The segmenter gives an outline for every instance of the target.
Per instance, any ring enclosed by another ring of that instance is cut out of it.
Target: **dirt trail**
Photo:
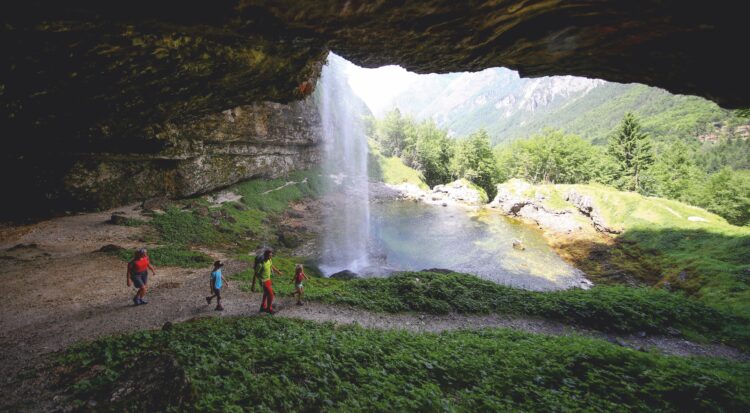
[[[241,292],[235,282],[230,282],[224,294],[224,312],[216,312],[203,298],[207,292],[207,269],[196,270],[164,267],[157,267],[157,274],[150,278],[149,305],[135,307],[130,300],[134,291],[125,284],[125,264],[113,255],[94,251],[107,244],[116,244],[129,249],[141,245],[142,228],[117,226],[106,223],[113,211],[123,211],[128,216],[142,218],[135,206],[110,211],[65,217],[23,227],[0,228],[0,262],[4,284],[3,298],[0,302],[0,345],[3,349],[0,358],[5,373],[0,385],[3,394],[19,393],[15,397],[24,397],[17,390],[19,374],[27,368],[43,365],[46,355],[65,348],[77,342],[129,331],[158,328],[168,321],[173,322],[206,316],[257,315],[261,295]],[[379,314],[356,309],[310,302],[300,307],[293,305],[291,298],[281,297],[278,316],[358,325],[371,328],[436,332],[454,329],[473,329],[485,327],[506,327],[532,332],[558,335],[577,334],[601,338],[637,348],[655,347],[667,354],[712,356],[738,360],[749,360],[748,356],[732,348],[724,346],[695,344],[681,339],[666,337],[613,336],[545,320],[497,315],[473,316],[461,315]],[[229,274],[243,270],[245,264],[229,260],[225,272]],[[210,251],[214,259],[226,259],[220,252]],[[12,398],[0,403],[0,411],[4,403],[13,402]]]

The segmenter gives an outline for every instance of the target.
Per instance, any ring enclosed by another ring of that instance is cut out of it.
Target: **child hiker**
[[[296,305],[300,306],[304,304],[302,300],[304,293],[304,289],[303,282],[305,279],[309,279],[304,272],[302,264],[297,264],[295,268],[295,274],[293,278],[293,282],[295,286],[295,291],[293,295],[297,295],[297,301]]]
[[[127,286],[130,287],[132,285],[138,290],[133,298],[134,305],[138,305],[147,304],[148,302],[144,299],[147,289],[148,270],[150,269],[153,275],[155,275],[155,269],[151,266],[146,248],[140,248],[135,252],[134,257],[128,264],[127,269]]]
[[[216,311],[222,311],[224,310],[221,304],[221,289],[224,283],[229,283],[223,279],[222,270],[224,264],[220,261],[215,261],[214,263],[213,270],[210,277],[210,287],[211,295],[206,297],[207,302],[209,305],[215,296],[217,300],[217,304],[215,308]]]

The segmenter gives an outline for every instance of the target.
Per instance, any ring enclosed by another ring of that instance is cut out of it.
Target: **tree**
[[[642,192],[642,179],[645,173],[654,162],[652,144],[648,135],[642,131],[640,123],[632,113],[627,113],[616,132],[609,140],[607,153],[613,160],[616,167],[614,179],[616,185],[621,189]]]
[[[376,139],[381,145],[383,153],[386,157],[395,156],[400,156],[406,145],[405,124],[406,120],[397,108],[392,111],[387,113],[385,117],[379,122],[376,128]]]
[[[438,128],[433,121],[425,121],[416,128],[415,158],[413,167],[423,173],[426,183],[430,186],[447,183],[450,179],[450,164],[453,153],[453,143],[447,135],[446,131]]]
[[[704,183],[706,174],[696,163],[693,153],[687,145],[680,141],[672,141],[662,146],[657,160],[648,173],[652,184],[652,191],[656,196],[678,200],[695,205],[699,204],[700,188]]]
[[[535,183],[587,183],[591,181],[606,182],[607,170],[602,163],[603,155],[600,150],[576,135],[565,134],[560,130],[547,129],[541,134],[525,140],[517,141],[498,151],[497,156],[500,175],[503,180],[511,178],[520,178]]]
[[[736,171],[726,167],[718,172],[710,176],[705,187],[703,205],[706,209],[723,217],[730,223],[736,225],[750,225],[750,171]]]
[[[486,191],[489,197],[493,198],[496,192],[494,185],[498,177],[497,165],[490,144],[490,140],[489,136],[485,130],[481,129],[467,138],[457,142],[454,156],[451,162],[451,173],[454,179],[461,178],[467,179]]]

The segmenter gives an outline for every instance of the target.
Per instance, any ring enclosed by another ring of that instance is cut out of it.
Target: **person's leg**
[[[148,303],[144,298],[146,294],[147,290],[147,273],[146,273],[141,277],[142,279],[143,284],[139,292],[141,304],[146,304]]]
[[[141,304],[140,293],[141,295],[141,289],[143,285],[143,282],[140,276],[140,275],[135,274],[131,276],[132,283],[133,281],[133,286],[137,289],[135,295],[132,300],[133,300],[134,304],[137,305]]]
[[[298,300],[300,304],[303,304],[304,290],[304,286],[301,286],[299,290],[299,298]]]
[[[261,306],[259,311],[267,311],[268,290],[267,289],[265,283],[261,283],[261,287],[263,288],[263,294],[261,302]]]
[[[217,300],[217,305],[215,309],[218,311],[222,311],[223,310],[223,306],[221,304],[221,290],[216,288],[215,293]]]
[[[210,291],[211,295],[206,297],[205,298],[208,304],[210,304],[212,300],[216,295],[214,284],[214,283],[211,279],[209,282]]]
[[[272,314],[274,313],[273,308],[274,292],[272,288],[272,282],[271,280],[267,280],[264,284],[268,292],[267,305],[266,311]]]

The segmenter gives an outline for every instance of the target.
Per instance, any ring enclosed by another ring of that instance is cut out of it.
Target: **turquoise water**
[[[371,249],[378,258],[380,268],[395,270],[415,270],[438,268],[474,274],[482,278],[504,284],[532,290],[563,289],[573,287],[586,287],[588,283],[583,273],[565,262],[548,246],[540,233],[534,228],[491,211],[474,212],[458,207],[443,207],[408,201],[388,201],[371,205]],[[513,240],[520,240],[526,250],[519,250],[513,247]]]

